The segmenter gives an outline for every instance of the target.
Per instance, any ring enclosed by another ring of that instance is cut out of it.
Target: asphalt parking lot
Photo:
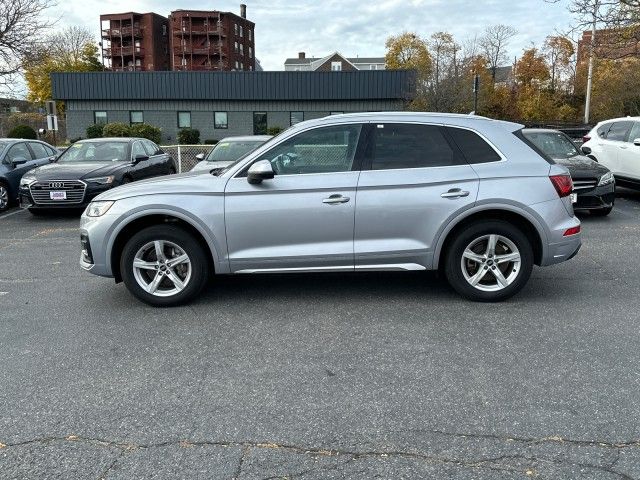
[[[121,285],[87,274],[78,267],[79,243],[76,217],[37,218],[16,209],[0,217],[0,478],[108,478],[314,479],[427,478],[503,479],[530,478],[640,479],[640,277],[638,266],[640,239],[640,193],[627,192],[620,194],[614,211],[608,218],[583,217],[584,246],[577,258],[563,265],[536,269],[528,286],[517,298],[502,304],[475,304],[462,300],[432,273],[230,277],[217,279],[197,303],[177,309],[153,309],[134,300]]]

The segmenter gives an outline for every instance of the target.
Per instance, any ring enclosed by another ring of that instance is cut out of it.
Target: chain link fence
[[[196,157],[199,153],[205,155],[211,151],[215,145],[169,145],[165,146],[161,146],[161,148],[172,156],[178,166],[178,172],[186,172],[191,170],[199,161]]]

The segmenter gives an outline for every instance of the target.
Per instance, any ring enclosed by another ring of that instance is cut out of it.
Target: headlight
[[[602,177],[601,176],[599,181],[598,186],[602,186],[614,183],[615,179],[613,174],[611,172],[607,172],[609,173],[605,173]]]
[[[111,184],[114,180],[114,176],[113,175],[109,176],[92,178],[89,178],[85,179],[87,182],[106,185],[107,184]]]
[[[26,175],[21,178],[20,183],[20,187],[23,188],[27,188],[32,184],[36,182],[36,177],[34,176],[26,176]]]
[[[104,215],[111,207],[115,202],[113,201],[98,201],[94,202],[91,202],[88,206],[85,212],[88,217],[99,217]]]

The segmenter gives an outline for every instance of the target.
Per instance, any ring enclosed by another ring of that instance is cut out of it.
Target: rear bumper
[[[557,264],[571,259],[576,256],[580,249],[582,244],[581,239],[581,235],[579,234],[566,237],[566,241],[564,241],[548,245],[548,254],[543,265],[547,266]]]

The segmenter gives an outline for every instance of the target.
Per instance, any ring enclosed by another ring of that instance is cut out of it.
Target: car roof
[[[111,142],[130,142],[136,140],[144,140],[143,138],[135,137],[99,137],[101,138],[83,139],[75,143],[92,143],[108,141]]]
[[[597,124],[612,123],[610,122],[623,121],[640,121],[640,116],[629,116],[625,117],[622,117],[604,120],[601,121]]]
[[[243,141],[258,141],[265,142],[274,137],[270,135],[248,135],[246,136],[236,136],[226,137],[220,140],[218,143],[226,142]]]

